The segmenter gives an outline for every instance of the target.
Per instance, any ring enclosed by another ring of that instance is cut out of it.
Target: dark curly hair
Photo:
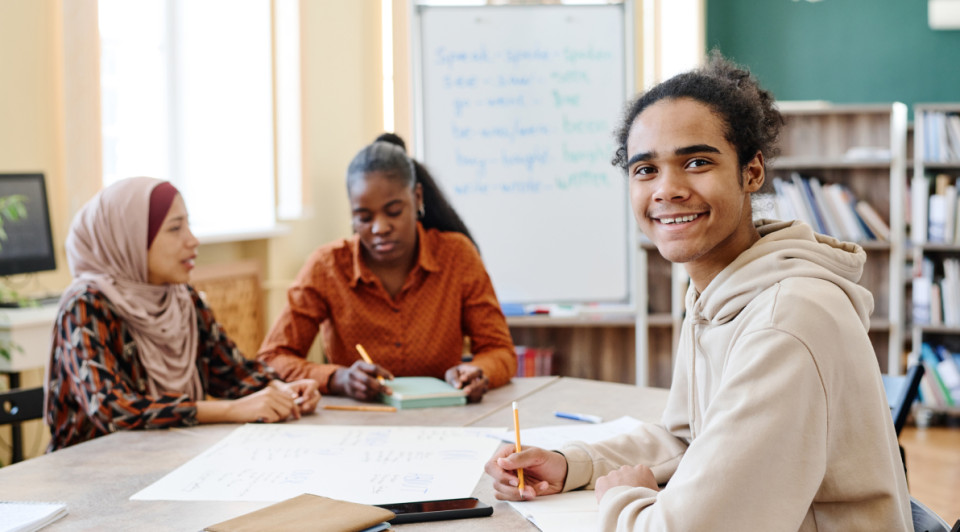
[[[762,153],[767,163],[779,154],[778,141],[784,120],[775,105],[772,93],[760,87],[755,77],[745,68],[737,65],[724,58],[717,50],[712,50],[707,65],[692,71],[677,75],[655,86],[639,96],[627,105],[620,124],[615,133],[618,146],[611,164],[625,170],[628,159],[627,148],[627,139],[635,118],[651,105],[661,100],[689,98],[709,106],[725,125],[724,136],[736,149],[740,166],[744,169],[757,152]]]
[[[414,159],[407,156],[405,141],[396,133],[383,133],[376,138],[374,142],[362,149],[351,162],[347,171],[347,183],[349,191],[352,183],[373,171],[385,171],[390,176],[403,181],[408,186],[413,189],[419,182],[422,190],[424,209],[420,221],[424,228],[433,228],[443,231],[459,232],[471,240],[476,248],[476,243],[463,221],[447,200],[440,188],[425,166]]]

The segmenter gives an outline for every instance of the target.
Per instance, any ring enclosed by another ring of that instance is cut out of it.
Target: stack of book
[[[941,345],[932,345],[924,342],[921,347],[920,362],[924,367],[924,375],[920,383],[920,399],[922,403],[930,407],[949,408],[960,405],[960,353],[951,352]]]
[[[912,316],[914,325],[943,325],[951,327],[960,327],[960,259],[954,258],[947,258],[942,261],[942,270],[937,271],[933,260],[928,257],[923,257],[922,262],[915,266],[915,273],[912,283]]]
[[[910,190],[911,220],[911,240],[914,244],[921,245],[929,243],[955,245],[960,244],[960,218],[957,214],[960,209],[960,201],[953,176],[946,174],[940,174],[936,176],[919,176],[912,179]]]
[[[548,376],[552,374],[552,366],[554,350],[551,348],[516,346],[516,351],[518,359],[517,377]]]
[[[960,161],[960,114],[952,112],[934,111],[922,111],[922,117],[923,137],[924,141],[923,152],[925,162],[941,162]]]
[[[773,184],[776,192],[774,217],[784,220],[800,220],[812,226],[816,232],[850,242],[873,241],[888,241],[890,237],[890,229],[888,224],[870,204],[862,200],[858,200],[846,186],[834,183],[822,184],[817,177],[803,177],[798,173],[793,173],[789,179],[774,177]]]

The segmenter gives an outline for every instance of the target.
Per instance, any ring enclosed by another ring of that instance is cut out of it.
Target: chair
[[[913,403],[916,399],[918,394],[920,381],[924,373],[924,367],[920,364],[915,364],[908,369],[906,376],[899,377],[884,376],[887,393],[896,433],[899,437]]]
[[[920,381],[924,373],[924,367],[919,363],[910,367],[905,376],[895,376],[883,375],[884,385],[894,424],[895,434],[899,437],[912,406],[918,395]],[[905,453],[903,447],[898,445],[905,472],[906,474],[906,466]]]
[[[23,460],[22,443],[22,436],[20,430],[20,423],[26,421],[42,418],[44,413],[44,391],[42,387],[16,389],[0,393],[0,425],[11,424],[12,440],[12,448],[11,461],[15,463]]]
[[[212,309],[217,320],[230,338],[247,358],[255,358],[265,335],[264,328],[264,304],[262,295],[261,270],[259,262],[255,260],[242,260],[238,262],[199,266],[192,271],[190,284],[203,295],[208,306]]]
[[[914,527],[914,532],[951,532],[951,528],[949,524],[930,509],[911,496],[911,510]]]

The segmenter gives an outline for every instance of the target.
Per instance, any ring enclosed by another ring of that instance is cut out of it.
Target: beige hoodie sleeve
[[[617,487],[609,490],[600,502],[601,530],[635,531],[656,530],[798,530],[807,514],[826,468],[827,415],[826,398],[818,370],[806,346],[790,334],[765,328],[743,337],[733,349],[722,384],[707,404],[697,436],[686,450],[666,488],[659,492],[644,488]],[[645,455],[638,447],[651,442],[635,439],[633,452],[626,441],[618,443],[619,454],[613,454],[604,446],[589,446],[593,464],[593,482],[612,460],[630,463],[630,457]]]

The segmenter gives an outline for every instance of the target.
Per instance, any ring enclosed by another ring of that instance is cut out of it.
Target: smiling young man
[[[515,454],[506,446],[486,465],[500,499],[519,500],[515,470],[524,467],[526,499],[584,487],[596,490],[603,530],[775,530],[792,531],[912,530],[909,495],[876,359],[867,332],[874,299],[858,282],[866,256],[861,247],[816,234],[805,223],[752,220],[751,197],[764,183],[766,159],[775,155],[782,119],[767,91],[748,73],[714,54],[706,68],[670,78],[630,104],[619,133],[620,146],[613,162],[626,170],[633,211],[640,227],[669,261],[683,264],[691,280],[669,399],[660,424],[643,425],[636,432],[595,444],[573,443],[556,452],[532,448]]]

